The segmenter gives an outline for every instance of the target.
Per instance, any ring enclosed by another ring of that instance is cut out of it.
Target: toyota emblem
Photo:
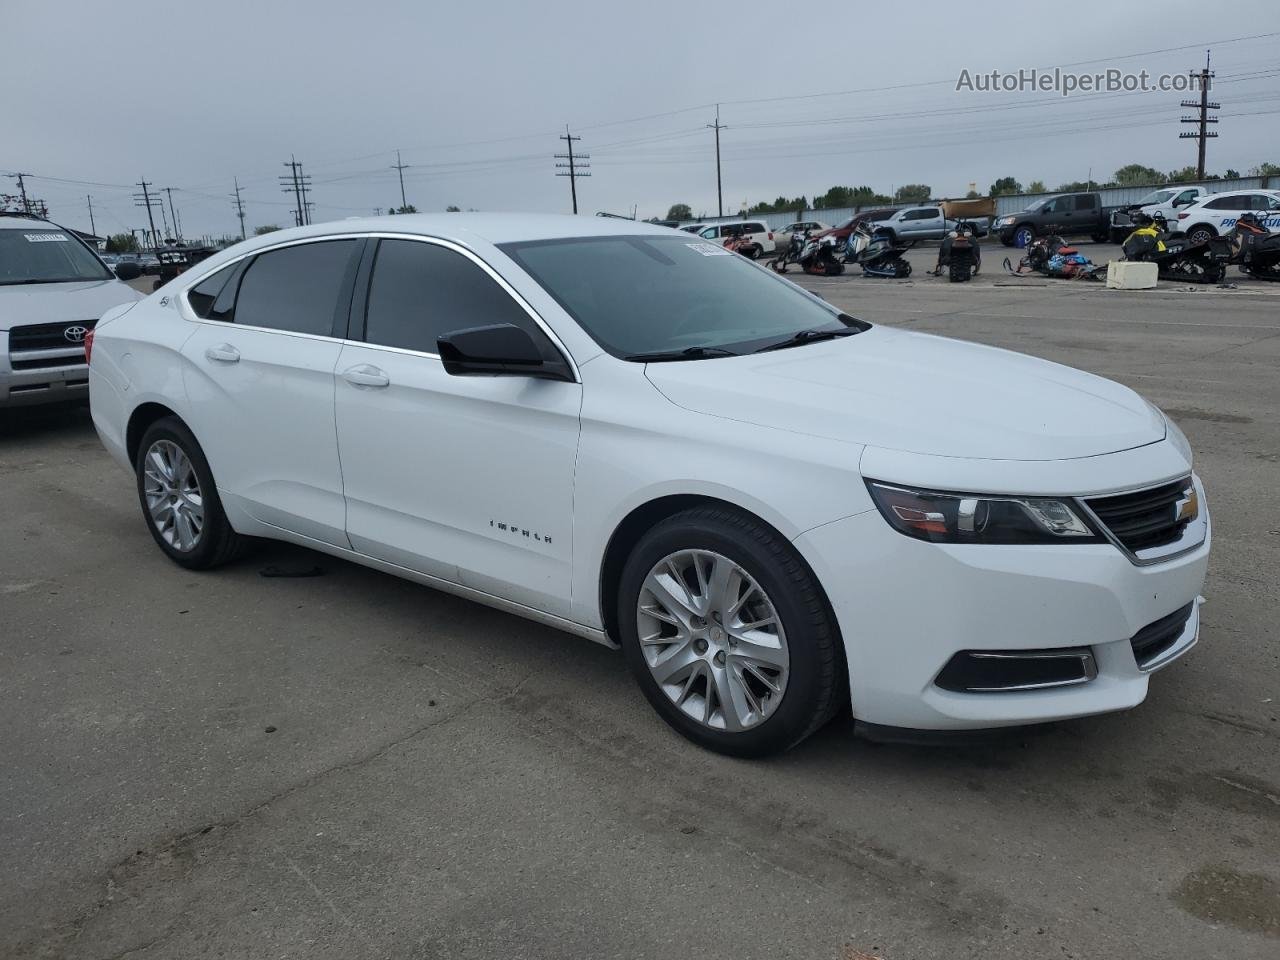
[[[66,327],[63,333],[66,340],[72,343],[79,344],[84,342],[88,331],[86,327],[79,325],[74,325]]]

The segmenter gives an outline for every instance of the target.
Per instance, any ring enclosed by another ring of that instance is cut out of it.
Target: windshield
[[[7,229],[0,229],[0,285],[66,282],[109,279],[113,276],[96,257],[70,233],[54,229]]]
[[[1048,202],[1050,198],[1043,198],[1035,201],[1025,208],[1025,212],[1034,212]]]
[[[521,265],[603,347],[616,356],[640,360],[648,354],[675,353],[662,359],[702,359],[707,352],[739,354],[790,339],[803,331],[857,331],[868,327],[718,245],[681,237],[643,236],[612,236],[504,244],[499,247]]]
[[[1150,193],[1138,201],[1135,205],[1140,206],[1162,203],[1168,200],[1178,192],[1177,190],[1157,190]]]

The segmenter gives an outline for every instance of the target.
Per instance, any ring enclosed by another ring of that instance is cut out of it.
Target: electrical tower
[[[557,171],[556,176],[566,176],[570,179],[572,204],[572,211],[575,216],[578,212],[576,193],[576,178],[592,176],[589,172],[583,172],[589,170],[590,164],[581,162],[590,158],[589,154],[574,154],[573,142],[580,141],[582,137],[572,136],[566,124],[566,134],[558,138],[567,142],[567,153],[553,155],[556,160],[566,160],[566,163],[557,163],[556,168],[567,168]]]
[[[135,206],[145,207],[147,211],[151,240],[153,248],[159,246],[154,220],[153,207],[160,203],[159,199],[148,191],[151,185],[145,178],[136,184],[142,188],[142,193],[133,195]],[[163,214],[163,205],[161,209]]]
[[[402,201],[401,212],[407,212],[407,203],[403,175],[403,170],[410,166],[402,163],[399,149],[396,150],[397,163],[390,168],[398,170],[399,176],[399,182]]]
[[[28,215],[32,214],[32,206],[26,192],[24,178],[32,175],[20,172],[8,175],[11,178],[16,179],[21,196],[21,200],[23,208],[23,212]]]
[[[238,178],[232,178],[235,185],[234,196],[234,204],[236,208],[238,218],[240,223],[241,235],[242,240],[246,238],[245,225],[245,217],[244,208],[240,193],[240,189],[238,185]]]
[[[1205,176],[1207,138],[1217,138],[1218,132],[1207,130],[1208,124],[1218,124],[1218,117],[1209,115],[1209,111],[1220,109],[1220,103],[1208,101],[1208,96],[1211,80],[1215,75],[1209,68],[1210,62],[1210,52],[1206,50],[1206,65],[1200,72],[1191,74],[1194,78],[1198,75],[1200,84],[1200,101],[1183,100],[1180,105],[1185,108],[1196,108],[1199,114],[1195,116],[1182,116],[1181,123],[1198,125],[1196,132],[1183,132],[1179,134],[1179,139],[1197,139],[1198,146],[1197,179],[1203,180]]]
[[[295,194],[295,225],[300,226],[311,223],[310,208],[314,205],[306,200],[308,186],[310,185],[310,176],[302,172],[303,165],[291,156],[291,160],[282,164],[290,169],[290,174],[279,177],[282,187],[282,192]]]
[[[716,165],[718,212],[718,216],[723,217],[722,184],[721,175],[720,130],[727,128],[721,124],[719,118],[719,104],[716,104],[716,123],[706,126],[715,130],[715,143]]]
[[[86,195],[88,206],[88,211],[90,219],[91,233],[96,236],[96,228],[92,204],[92,199],[91,195]]]

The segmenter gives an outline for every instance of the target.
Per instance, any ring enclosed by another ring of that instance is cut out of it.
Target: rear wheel
[[[790,748],[824,725],[843,703],[846,689],[834,619],[814,576],[785,538],[759,520],[728,508],[706,507],[682,512],[651,529],[636,546],[623,569],[618,602],[619,637],[633,673],[652,706],[675,730],[704,747],[735,756],[761,756]]]
[[[242,551],[244,541],[231,527],[222,508],[206,458],[190,430],[176,417],[166,417],[151,425],[141,439],[135,464],[138,496],[149,531],[163,552],[176,563],[192,569],[207,569],[229,561]]]
[[[760,245],[755,244],[748,246],[745,252],[748,257],[753,260],[757,260],[763,253],[763,249]]]

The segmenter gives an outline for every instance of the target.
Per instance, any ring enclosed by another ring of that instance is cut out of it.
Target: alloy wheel
[[[786,690],[790,661],[784,628],[772,601],[750,574],[734,561],[708,550],[683,550],[662,558],[645,577],[636,606],[638,636],[645,662],[662,691],[685,715],[711,729],[738,733],[761,724],[778,708]]]
[[[151,520],[162,539],[175,550],[186,553],[195,549],[199,544],[204,525],[204,505],[199,480],[192,461],[182,449],[171,440],[159,439],[150,446],[144,458],[144,495]]]

